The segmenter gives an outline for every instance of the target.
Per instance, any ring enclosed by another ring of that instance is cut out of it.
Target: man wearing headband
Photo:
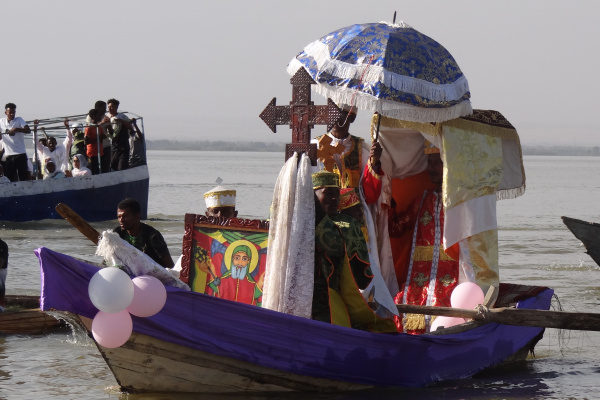
[[[397,332],[391,319],[381,319],[372,311],[359,290],[367,287],[372,278],[367,247],[358,222],[351,217],[338,212],[340,199],[339,176],[335,172],[321,171],[312,175],[312,180],[316,198],[315,211],[315,271],[312,315],[313,319],[338,325],[377,332]]]

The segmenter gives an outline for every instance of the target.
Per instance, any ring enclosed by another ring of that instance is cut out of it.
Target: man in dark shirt
[[[111,167],[112,171],[121,171],[129,168],[130,144],[130,132],[132,127],[129,119],[125,114],[117,112],[120,102],[114,98],[107,101],[108,107],[108,111],[113,130],[111,153]]]
[[[173,268],[174,263],[171,257],[166,243],[163,237],[158,230],[148,225],[141,222],[141,208],[139,203],[133,199],[128,198],[118,203],[118,212],[117,214],[120,226],[114,229],[114,230],[121,238],[152,258],[154,261],[165,268]]]
[[[4,241],[0,239],[0,312],[2,312],[5,305],[5,282],[7,274],[8,256],[8,246]]]

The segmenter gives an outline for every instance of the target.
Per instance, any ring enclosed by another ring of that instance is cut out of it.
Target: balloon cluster
[[[91,302],[100,310],[95,316],[92,323],[92,333],[95,340],[101,345],[108,348],[114,348],[123,345],[129,338],[132,332],[133,324],[131,316],[148,317],[158,313],[163,307],[166,301],[166,290],[163,284],[156,278],[146,275],[136,277],[132,279],[123,271],[115,267],[106,267],[96,272],[89,282],[88,291]]]
[[[470,282],[465,282],[456,286],[451,295],[450,301],[453,308],[473,309],[479,304],[483,304],[484,300],[484,294],[481,288],[477,284]],[[465,319],[457,317],[439,316],[431,323],[430,332],[436,331],[439,327],[444,327],[446,328],[464,323]]]

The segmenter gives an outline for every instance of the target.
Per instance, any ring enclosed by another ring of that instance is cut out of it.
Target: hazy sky
[[[469,81],[473,107],[499,110],[516,126],[523,144],[574,145],[600,145],[599,108],[594,98],[600,91],[600,84],[595,80],[600,73],[599,22],[600,3],[592,1],[519,0],[407,1],[282,1],[60,1],[23,0],[2,3],[0,29],[4,38],[0,103],[16,102],[18,115],[28,119],[87,113],[96,100],[114,97],[121,101],[121,109],[143,115],[148,139],[289,141],[291,131],[283,125],[274,135],[257,116],[274,96],[279,104],[288,104],[292,96],[286,65],[306,44],[338,28],[357,23],[391,21],[395,10],[399,19],[438,41],[451,52]],[[350,131],[354,134],[367,137],[369,113],[364,110]],[[313,92],[315,104],[325,104],[325,99]],[[321,134],[325,128],[317,127],[312,135]]]

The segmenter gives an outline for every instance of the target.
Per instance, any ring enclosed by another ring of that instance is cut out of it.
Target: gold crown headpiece
[[[333,172],[329,172],[325,170],[323,170],[316,173],[312,174],[313,189],[317,189],[327,187],[333,187],[340,188],[340,182],[339,175]]]

